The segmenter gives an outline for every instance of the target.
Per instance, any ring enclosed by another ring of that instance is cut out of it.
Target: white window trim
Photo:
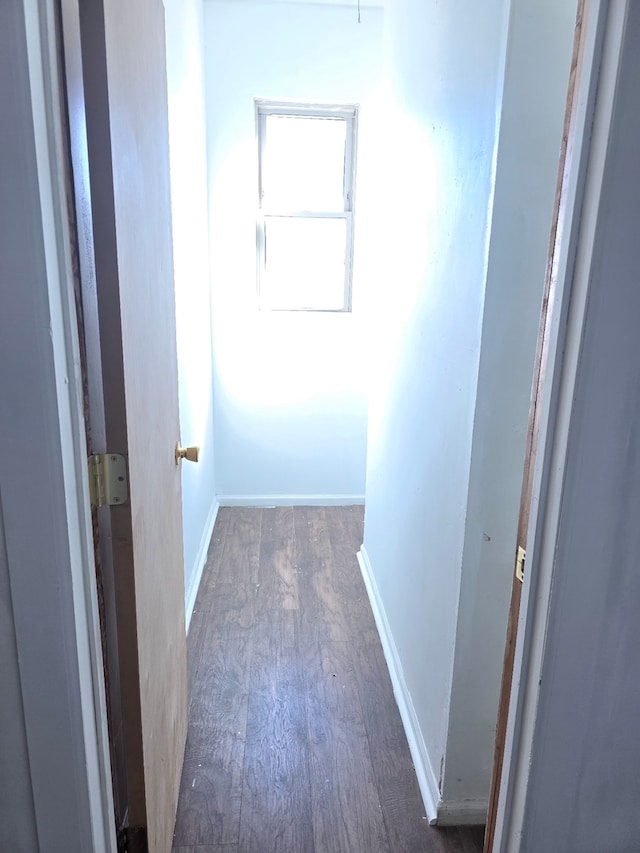
[[[256,234],[257,262],[257,286],[259,306],[262,310],[294,312],[349,313],[352,309],[352,295],[354,232],[356,158],[358,121],[358,104],[299,102],[255,98],[255,109],[258,156],[258,188]],[[266,132],[265,120],[268,115],[289,116],[305,116],[317,118],[339,118],[347,121],[343,207],[342,211],[321,212],[309,210],[269,209],[262,207],[262,169]],[[345,272],[343,308],[331,309],[297,307],[275,308],[263,301],[261,287],[265,269],[265,218],[277,216],[291,218],[295,217],[315,219],[323,218],[344,219],[346,223]]]

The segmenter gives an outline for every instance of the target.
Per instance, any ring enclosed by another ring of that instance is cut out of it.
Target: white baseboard
[[[437,822],[439,826],[449,826],[478,825],[486,823],[488,807],[488,798],[476,799],[464,800],[457,802],[441,802],[438,808],[438,817]]]
[[[438,822],[441,799],[437,778],[430,760],[411,697],[404,676],[402,667],[365,547],[363,545],[358,554],[358,560],[377,626],[401,717],[404,727],[429,823],[433,825]]]
[[[289,506],[337,506],[362,505],[366,502],[364,494],[272,494],[237,495],[218,495],[217,499],[220,506],[231,507],[235,506],[258,507]]]
[[[191,582],[188,590],[186,590],[185,602],[186,630],[188,635],[188,633],[197,595],[206,561],[208,550],[220,503],[215,498],[208,514],[191,577]]]
[[[358,553],[358,560],[371,605],[393,686],[394,692],[404,727],[429,823],[442,826],[451,825],[476,825],[485,823],[488,806],[488,798],[450,802],[442,801],[438,780],[429,756],[410,693],[406,684],[402,667],[366,549],[364,544]]]

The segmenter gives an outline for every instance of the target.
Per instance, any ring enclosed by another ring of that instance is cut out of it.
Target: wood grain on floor
[[[189,730],[172,853],[464,853],[481,853],[483,828],[433,828],[428,825],[379,638],[356,558],[363,536],[363,507],[282,507],[261,509],[223,508],[219,511],[188,639],[190,705]]]

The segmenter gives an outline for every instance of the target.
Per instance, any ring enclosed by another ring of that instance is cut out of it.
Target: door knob
[[[189,461],[197,463],[199,459],[199,454],[200,448],[197,446],[185,447],[181,447],[179,443],[176,443],[175,454],[176,465],[180,463],[181,459],[185,459]]]

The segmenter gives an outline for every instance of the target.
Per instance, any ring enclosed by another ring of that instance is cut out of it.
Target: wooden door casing
[[[540,412],[538,403],[544,381],[549,339],[550,305],[555,273],[554,257],[566,174],[571,165],[567,158],[568,145],[575,117],[574,106],[575,91],[583,45],[583,20],[585,0],[579,0],[577,11],[573,53],[571,63],[564,126],[560,153],[558,178],[551,229],[549,248],[532,385],[532,391],[523,475],[514,566],[498,712],[493,768],[484,844],[484,853],[493,853],[498,803],[505,751],[509,706],[514,670],[515,653],[522,584],[515,574],[518,547],[526,548],[534,481],[534,472],[540,426]]]

